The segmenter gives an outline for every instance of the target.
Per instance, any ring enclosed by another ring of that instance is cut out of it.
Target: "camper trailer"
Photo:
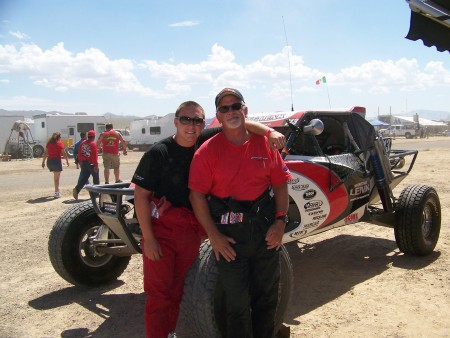
[[[151,145],[175,133],[176,129],[174,123],[175,114],[172,113],[165,116],[152,118],[153,119],[141,119],[130,122],[130,139],[127,144],[130,149],[137,148],[143,151],[147,150]]]
[[[69,156],[73,155],[73,145],[80,140],[80,132],[86,132],[90,130],[95,130],[98,136],[101,132],[105,131],[106,120],[104,116],[96,115],[79,114],[71,115],[49,114],[42,114],[33,116],[34,122],[34,128],[33,133],[34,139],[38,142],[33,148],[35,156],[40,156],[43,154],[45,146],[48,140],[54,132],[61,132],[61,140],[64,144],[68,152]]]

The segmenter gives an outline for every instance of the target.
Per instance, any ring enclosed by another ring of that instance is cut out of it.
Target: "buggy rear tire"
[[[405,188],[401,193],[395,208],[395,215],[396,221],[394,227],[396,243],[401,251],[406,254],[417,256],[422,256],[430,254],[434,249],[439,238],[441,223],[441,210],[440,201],[437,193],[434,188],[424,185],[413,185]]]
[[[103,223],[96,213],[90,200],[75,205],[64,212],[56,221],[50,233],[48,245],[48,249],[50,260],[56,272],[64,279],[68,282],[75,285],[97,286],[110,283],[116,280],[125,270],[130,260],[131,256],[115,256],[110,254],[100,253],[91,245],[90,238],[96,234],[99,228]]]
[[[66,149],[65,147],[66,154],[67,152],[68,157],[73,158],[74,156],[74,148],[72,147],[67,147]]]
[[[216,314],[221,312],[222,297],[217,289],[218,272],[214,253],[208,240],[201,245],[199,256],[189,271],[185,283],[184,294],[182,304],[183,323],[189,327],[193,336],[200,338],[220,338],[221,336],[217,325],[224,325],[216,322]],[[284,317],[292,291],[293,285],[293,273],[292,266],[287,249],[282,245],[279,251],[281,272],[279,285],[278,302],[275,318],[275,331],[277,332],[282,325]],[[222,315],[220,318],[225,319]]]

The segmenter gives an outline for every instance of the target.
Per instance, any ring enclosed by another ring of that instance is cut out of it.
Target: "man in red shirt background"
[[[99,174],[98,155],[98,151],[97,146],[95,142],[95,135],[96,135],[94,130],[90,130],[87,134],[88,136],[87,140],[85,140],[80,144],[78,152],[78,160],[80,167],[80,173],[77,185],[73,190],[73,196],[76,201],[79,193],[88,181],[90,176],[92,175],[94,184],[99,184]]]
[[[105,183],[109,184],[110,169],[114,169],[115,181],[117,183],[121,182],[120,177],[120,167],[119,142],[121,143],[124,155],[127,155],[126,143],[121,134],[117,132],[113,129],[113,124],[109,123],[106,126],[106,131],[102,133],[97,141],[97,146],[102,148],[102,154],[104,169],[104,173]]]

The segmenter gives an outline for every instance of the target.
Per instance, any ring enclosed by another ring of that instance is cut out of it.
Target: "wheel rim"
[[[94,267],[98,267],[102,266],[106,264],[111,260],[112,256],[109,254],[99,253],[95,248],[92,241],[95,239],[97,234],[100,227],[99,226],[95,226],[88,229],[82,236],[79,245],[79,254],[81,259],[87,266]]]
[[[426,205],[423,211],[423,218],[422,229],[424,238],[430,238],[431,234],[432,234],[433,224],[433,211],[430,205]]]

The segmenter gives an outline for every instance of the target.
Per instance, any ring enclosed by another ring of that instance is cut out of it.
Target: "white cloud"
[[[29,36],[27,34],[20,32],[19,31],[15,32],[10,31],[9,34],[21,40],[28,39],[29,39]]]
[[[169,27],[190,27],[199,25],[201,23],[198,21],[184,21],[180,22],[169,24]]]
[[[290,98],[290,80],[295,93],[314,93],[322,89],[315,85],[315,81],[326,74],[328,87],[341,87],[356,95],[368,94],[383,95],[399,90],[404,92],[421,91],[433,87],[450,85],[450,69],[446,69],[442,62],[431,62],[421,67],[416,59],[382,60],[372,60],[362,64],[342,69],[335,72],[328,72],[310,67],[305,64],[301,55],[291,55],[291,47],[284,47],[281,52],[261,56],[261,58],[246,64],[238,63],[233,52],[216,43],[211,48],[211,53],[197,63],[171,62],[161,62],[157,60],[144,60],[137,62],[127,59],[112,60],[99,49],[92,48],[76,53],[67,50],[62,42],[49,49],[43,51],[37,44],[23,44],[17,48],[13,45],[0,45],[0,73],[25,76],[35,85],[52,89],[58,92],[67,92],[71,90],[102,90],[120,93],[132,93],[155,98],[166,98],[189,95],[193,91],[202,91],[211,95],[224,86],[234,86],[251,90],[255,89],[259,94],[268,96],[272,99]]]

